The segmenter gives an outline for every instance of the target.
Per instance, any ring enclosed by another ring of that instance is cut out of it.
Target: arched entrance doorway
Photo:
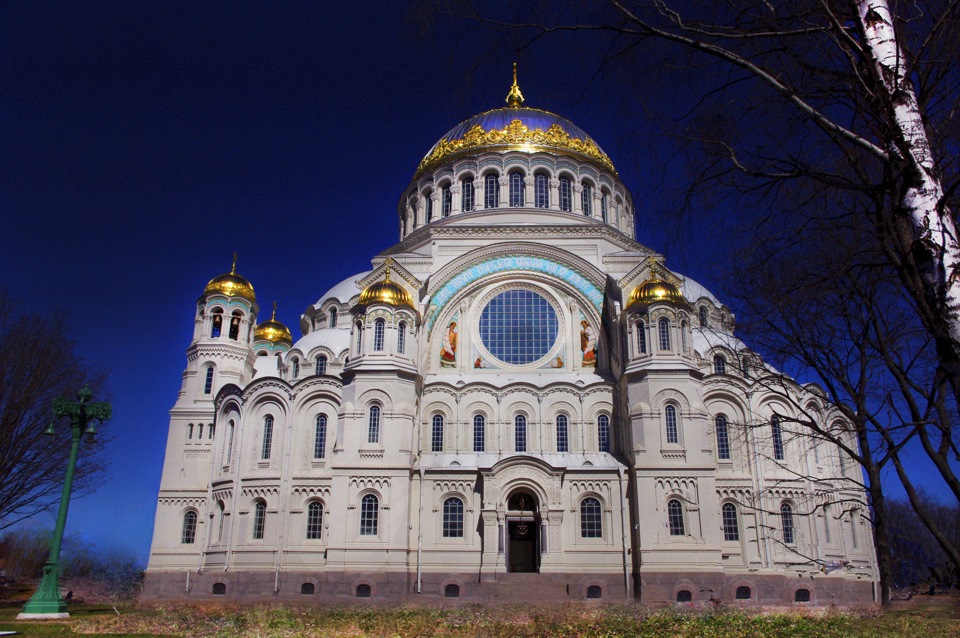
[[[540,561],[540,519],[538,503],[536,496],[524,488],[511,493],[507,501],[506,521],[507,525],[506,563],[508,572],[530,573],[539,571]]]

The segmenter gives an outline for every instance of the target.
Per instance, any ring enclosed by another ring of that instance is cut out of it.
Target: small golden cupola
[[[385,275],[384,280],[375,282],[371,284],[363,290],[360,296],[358,305],[362,307],[377,303],[381,303],[393,306],[405,306],[414,309],[409,293],[400,286],[390,280],[390,260],[388,259],[386,265]]]
[[[236,273],[237,253],[233,253],[233,261],[230,272],[213,278],[209,281],[204,290],[203,297],[213,294],[222,294],[226,296],[231,296],[244,298],[253,303],[257,302],[256,301],[254,289],[251,283],[246,279]]]
[[[683,304],[687,303],[680,290],[673,284],[660,278],[655,261],[651,267],[651,278],[635,288],[630,297],[628,307],[638,304],[648,305],[653,303],[664,302],[676,304]]]
[[[268,341],[272,343],[286,343],[291,346],[293,342],[292,335],[288,328],[280,322],[276,320],[276,309],[277,305],[274,301],[272,315],[271,319],[262,323],[258,324],[254,332],[254,341]]]

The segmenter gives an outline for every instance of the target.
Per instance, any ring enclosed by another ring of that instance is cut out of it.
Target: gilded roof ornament
[[[362,291],[359,301],[358,306],[363,307],[375,303],[382,303],[393,306],[405,306],[414,308],[410,295],[404,288],[390,280],[390,265],[393,259],[387,258],[385,265],[385,275],[384,280],[374,282]]]
[[[516,108],[521,106],[524,101],[524,98],[519,88],[517,81],[517,63],[513,62],[513,83],[505,100],[509,107]]]
[[[673,284],[660,278],[660,266],[656,258],[650,257],[650,279],[635,288],[630,297],[628,307],[637,303],[648,304],[659,302],[665,302],[679,304],[687,303],[681,291]]]
[[[230,272],[216,277],[209,281],[204,290],[203,296],[214,294],[222,294],[229,297],[230,296],[240,297],[252,302],[256,301],[253,287],[251,283],[243,277],[236,273],[237,253],[234,251],[232,264]]]
[[[274,301],[271,319],[265,322],[258,324],[254,332],[254,341],[260,341],[264,340],[274,343],[281,342],[285,342],[289,344],[293,342],[292,335],[287,327],[276,319],[277,302]]]

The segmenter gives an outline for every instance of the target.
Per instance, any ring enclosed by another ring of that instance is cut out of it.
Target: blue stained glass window
[[[505,363],[519,365],[531,363],[545,357],[556,342],[559,327],[556,312],[548,301],[538,294],[527,290],[509,290],[498,295],[487,304],[480,317],[479,330],[483,344],[492,355]]]

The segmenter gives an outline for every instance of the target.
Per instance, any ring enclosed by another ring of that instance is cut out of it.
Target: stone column
[[[572,183],[572,194],[573,200],[572,205],[572,209],[575,214],[583,214],[582,197],[583,188],[581,184],[577,183]]]
[[[558,211],[560,210],[559,199],[559,179],[555,178],[551,178],[549,181],[549,209]]]

